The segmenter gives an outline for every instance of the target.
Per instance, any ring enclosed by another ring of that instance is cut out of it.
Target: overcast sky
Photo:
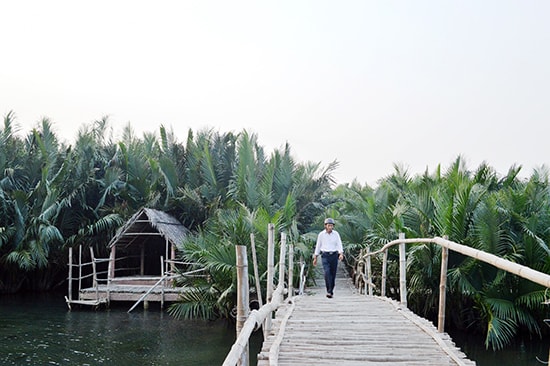
[[[58,134],[69,141],[75,139],[79,127],[107,115],[118,132],[129,122],[140,136],[143,131],[156,132],[161,124],[173,129],[180,141],[184,141],[189,128],[197,131],[208,127],[221,132],[248,130],[258,135],[259,141],[269,152],[289,142],[295,160],[320,162],[325,166],[335,159],[341,163],[335,175],[339,183],[357,181],[374,186],[377,180],[392,173],[394,164],[401,164],[413,175],[448,166],[459,154],[465,157],[468,168],[475,169],[483,160],[504,175],[513,164],[523,165],[526,177],[536,168],[550,163],[550,1],[506,1],[386,1],[136,1],[116,0],[102,1],[1,1],[0,114],[13,110],[24,134],[30,131],[43,116],[51,119]]]

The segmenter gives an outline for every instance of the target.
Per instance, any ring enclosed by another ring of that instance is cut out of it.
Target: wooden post
[[[367,258],[365,258],[365,262],[363,264],[362,269],[363,273],[362,274],[364,282],[363,287],[364,287],[363,290],[365,295],[368,295],[368,274],[366,262],[367,262]]]
[[[294,247],[292,243],[289,243],[288,262],[288,282],[289,280],[288,288],[289,290],[288,297],[290,297],[294,296],[293,281],[293,272],[294,266],[293,262],[294,252]]]
[[[110,285],[111,280],[115,277],[115,267],[116,249],[116,245],[113,245],[111,248],[109,261],[108,266],[108,282]]]
[[[381,296],[386,296],[386,288],[387,268],[388,250],[386,248],[383,253],[382,273],[381,286]]]
[[[176,253],[176,249],[174,244],[171,244],[171,259],[170,270],[171,274],[175,274],[175,267]]]
[[[441,271],[440,275],[439,298],[439,303],[438,326],[438,332],[443,333],[444,331],[445,319],[446,297],[446,282],[447,278],[448,258],[448,248],[444,247],[441,247]],[[448,236],[444,236],[444,240],[448,240]]]
[[[94,254],[93,249],[94,248],[90,247],[91,260],[93,273],[93,287],[95,288],[96,294],[96,300],[99,300],[99,295],[98,290],[99,292],[98,286],[97,275],[95,258]]]
[[[141,243],[141,247],[140,266],[140,275],[143,276],[145,271],[144,272],[145,268],[145,248],[144,243]],[[161,268],[161,273],[162,271],[162,266]]]
[[[72,269],[73,252],[73,248],[71,247],[69,247],[69,260],[68,267],[69,271],[68,276],[68,298],[71,302],[72,300],[72,273],[73,267]]]
[[[162,282],[161,287],[161,295],[160,293],[161,299],[161,309],[165,308],[164,307],[164,289],[167,285],[167,281],[165,278]],[[163,256],[160,257],[161,267],[161,278],[163,278],[166,273],[163,274],[162,271],[163,266],[165,262]],[[145,305],[145,302],[144,303]]]
[[[263,305],[262,295],[261,288],[257,258],[255,244],[255,238],[253,233],[250,234],[251,246],[253,263],[254,269],[255,282],[257,297],[257,299],[260,309]]]
[[[80,294],[82,287],[82,245],[79,245],[79,268],[78,273],[79,271],[78,288],[78,298],[80,301]]]
[[[164,258],[165,258],[168,260],[170,258],[169,253],[169,247],[170,243],[169,243],[168,239],[165,239],[165,254]],[[161,276],[162,276],[169,271],[168,267],[169,265],[167,260],[164,264],[163,262],[164,269],[162,270],[161,271]],[[162,266],[161,268],[163,268]]]
[[[273,292],[274,265],[274,252],[275,248],[274,241],[274,224],[270,223],[268,226],[268,242],[267,265],[267,286],[266,303],[270,302],[272,298]],[[264,329],[264,336],[265,338],[271,329],[272,316],[267,316],[265,320]]]
[[[236,245],[237,289],[238,294],[237,297],[237,310],[236,327],[237,339],[239,335],[248,316],[249,302],[248,268],[246,250],[246,246]],[[249,362],[249,346],[247,344],[239,360],[238,365],[243,366],[248,366]]]
[[[283,286],[284,289],[285,268],[286,254],[286,235],[285,233],[281,233],[280,251],[279,266],[279,279],[278,284]],[[281,292],[281,296],[280,300],[282,301],[284,298],[284,292],[285,291]]]
[[[114,277],[115,271],[115,263],[116,249],[116,245],[113,245],[111,248],[108,265],[107,278],[107,286],[106,290],[107,296],[107,302],[110,302],[110,298],[111,284]]]
[[[366,266],[367,276],[367,280],[368,292],[369,296],[373,296],[373,283],[371,265],[371,261],[370,250],[370,246],[367,246],[367,261]]]
[[[403,306],[407,307],[407,299],[406,276],[406,249],[405,242],[401,242],[399,245],[399,261],[400,267],[399,265],[400,271],[400,302]],[[405,233],[399,233],[399,239],[405,239]]]
[[[274,282],[273,284],[274,274],[274,252],[275,248],[274,239],[274,224],[270,223],[268,226],[268,248],[267,259],[268,263],[267,264],[268,268],[267,277],[267,297],[266,302],[270,302],[273,292],[273,288]]]

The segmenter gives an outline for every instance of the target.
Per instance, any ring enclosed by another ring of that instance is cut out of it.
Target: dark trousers
[[[338,252],[324,252],[321,253],[324,272],[324,276],[327,293],[333,295],[333,291],[335,286],[335,280],[337,271],[338,261],[338,256],[339,256]]]

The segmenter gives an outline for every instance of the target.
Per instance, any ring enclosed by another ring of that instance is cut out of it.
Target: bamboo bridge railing
[[[358,262],[364,261],[366,264],[363,268],[363,272],[360,276],[364,279],[365,293],[372,295],[375,286],[372,281],[371,264],[371,257],[379,254],[383,254],[381,282],[381,296],[386,297],[386,277],[388,250],[391,246],[399,245],[399,285],[400,301],[403,306],[407,307],[406,266],[406,244],[423,243],[432,243],[438,245],[442,248],[441,269],[440,273],[438,321],[437,328],[439,332],[443,332],[445,321],[446,289],[448,258],[448,251],[451,250],[492,265],[497,268],[501,269],[550,289],[550,275],[534,270],[530,268],[468,246],[451,241],[446,238],[437,237],[431,238],[412,238],[406,239],[404,234],[400,234],[398,239],[385,244],[382,248],[374,252],[370,252],[367,246],[367,252],[358,258]]]
[[[405,238],[404,234],[400,234],[398,239],[386,244],[380,249],[371,253],[369,247],[357,259],[357,264],[362,265],[360,273],[356,273],[363,281],[365,295],[373,295],[374,286],[371,265],[371,258],[376,255],[382,254],[381,296],[386,298],[386,286],[388,254],[388,250],[395,245],[399,245],[399,290],[401,306],[407,307],[406,266],[406,244],[421,243],[430,243],[438,245],[442,248],[440,283],[439,287],[440,293],[437,332],[444,333],[447,272],[449,250],[454,251],[489,264],[550,289],[550,275],[543,273],[483,251],[439,237],[429,238]],[[237,338],[222,366],[232,366],[236,365],[245,366],[249,365],[248,341],[255,328],[263,324],[265,336],[270,330],[273,313],[280,307],[287,304],[294,305],[291,299],[292,291],[288,292],[289,296],[284,301],[284,282],[286,239],[281,233],[281,249],[279,267],[279,281],[276,291],[272,290],[274,267],[273,263],[274,253],[273,227],[270,223],[268,234],[268,270],[267,303],[258,309],[248,313],[248,266],[245,246],[236,246],[237,256],[238,284],[239,292],[237,324]],[[270,360],[277,360],[278,344],[277,339],[270,350]],[[293,266],[292,261],[292,249],[289,249],[289,278],[292,278],[291,270]],[[300,287],[300,294],[303,294],[303,277],[304,266],[302,263]],[[360,286],[356,281],[355,285]]]
[[[286,233],[281,233],[280,250],[278,270],[279,276],[277,288],[273,291],[275,242],[274,237],[274,224],[268,224],[267,292],[266,297],[267,303],[256,310],[249,311],[248,264],[246,246],[236,245],[237,265],[237,321],[236,329],[237,338],[223,362],[223,366],[249,366],[249,356],[248,346],[250,337],[255,329],[263,325],[264,335],[270,332],[272,325],[273,313],[281,306],[290,302],[294,291],[292,287],[293,270],[294,264],[293,260],[294,254],[292,243],[288,245],[288,289],[285,289],[286,251]],[[251,236],[251,245],[254,263],[254,271],[256,279],[256,287],[259,288],[254,242],[253,236]],[[304,272],[305,264],[301,262],[300,281],[300,294],[304,287],[305,276]],[[272,352],[278,352],[275,345]],[[285,291],[288,295],[285,301]],[[261,299],[260,292],[257,297]]]

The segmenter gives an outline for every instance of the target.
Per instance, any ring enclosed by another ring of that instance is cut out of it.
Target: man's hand
[[[314,256],[313,259],[313,266],[316,266],[317,262],[317,256]]]
[[[343,253],[340,253],[339,255],[339,259],[341,262],[344,258],[344,257]]]

